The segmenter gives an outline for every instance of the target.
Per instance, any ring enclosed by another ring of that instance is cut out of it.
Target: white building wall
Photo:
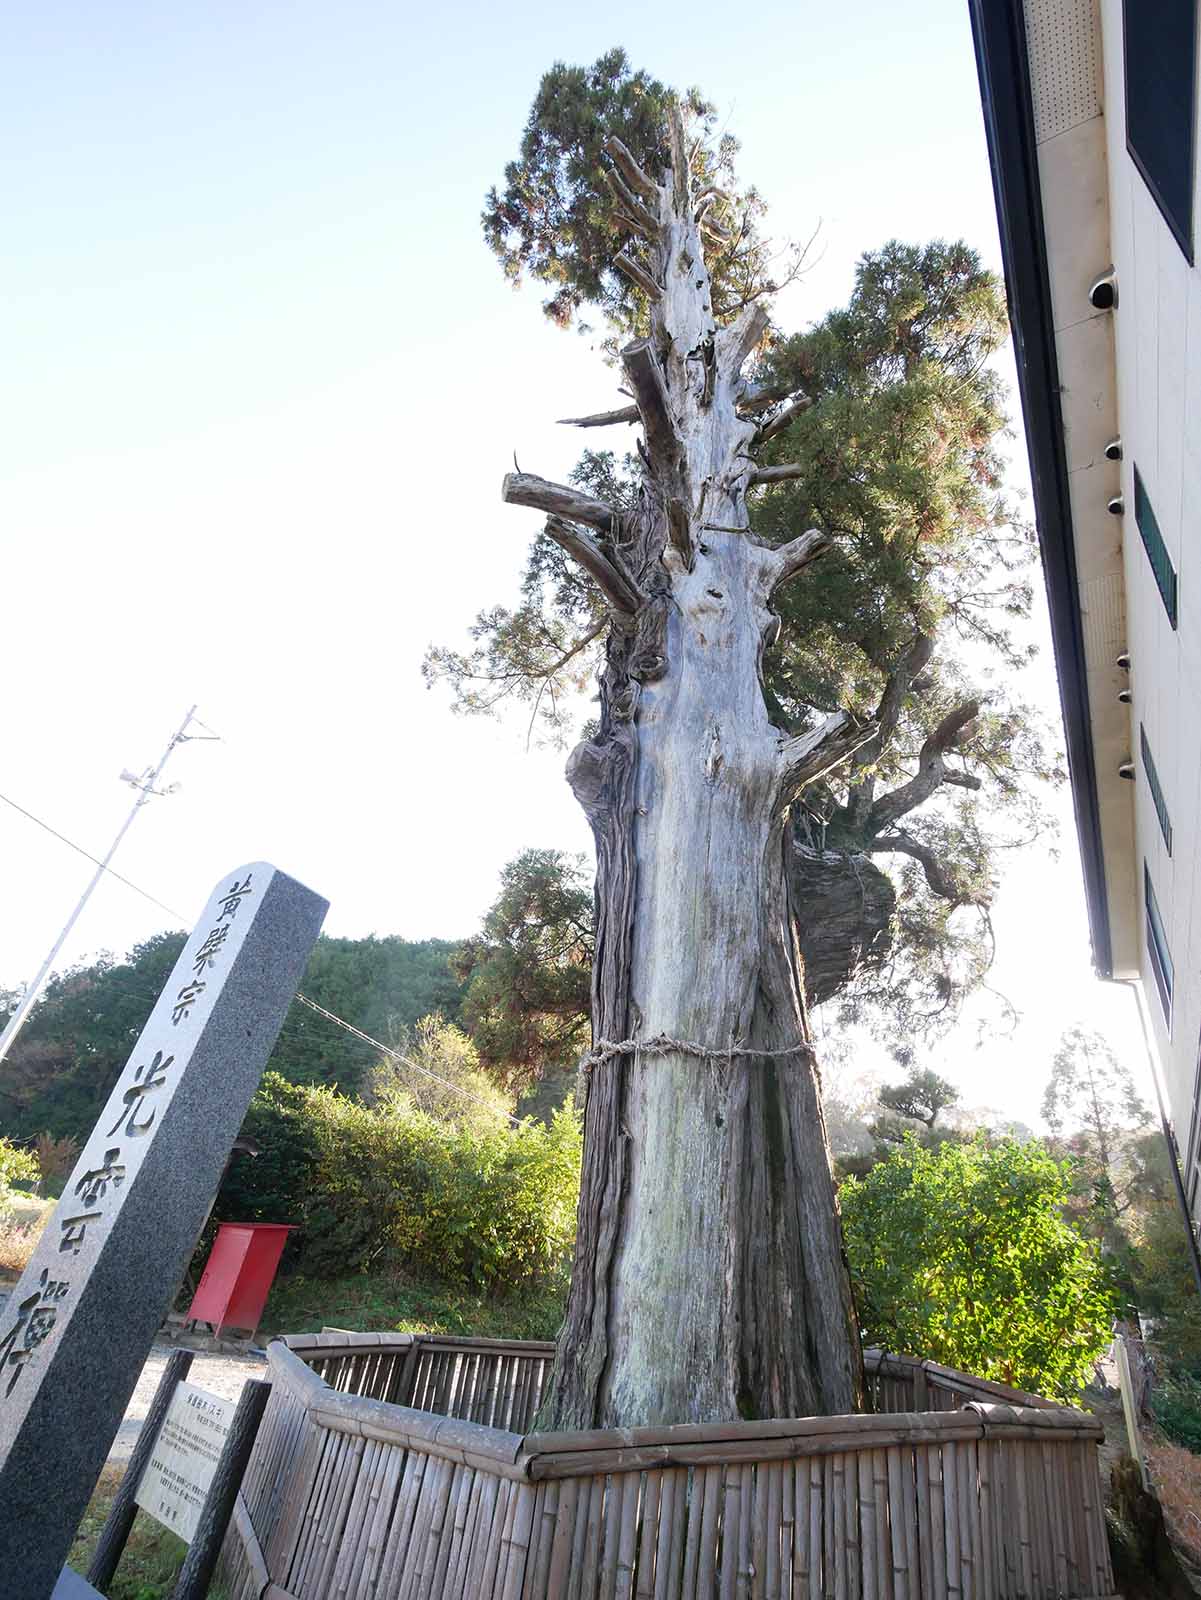
[[[1109,175],[1111,247],[1120,290],[1115,325],[1118,421],[1122,438],[1123,556],[1126,586],[1127,646],[1132,660],[1130,757],[1135,767],[1135,843],[1143,997],[1182,1159],[1188,1154],[1196,1088],[1201,1017],[1201,895],[1198,882],[1198,830],[1201,813],[1201,562],[1196,553],[1201,530],[1201,273],[1189,265],[1126,147],[1122,0],[1101,0],[1105,115]],[[1134,471],[1136,463],[1178,577],[1178,627],[1173,631],[1135,521]],[[1143,861],[1149,870],[1175,969],[1171,1027],[1166,1024],[1147,952],[1142,886]],[[1139,724],[1145,728],[1173,827],[1172,856],[1165,846],[1139,750]]]

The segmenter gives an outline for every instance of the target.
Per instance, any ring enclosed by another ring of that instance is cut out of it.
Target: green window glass
[[[1151,753],[1145,730],[1140,723],[1140,742],[1142,762],[1149,789],[1169,856],[1172,852],[1172,828],[1163,791]]]
[[[1177,577],[1139,471],[1136,465],[1134,471],[1135,503],[1135,519],[1159,590],[1173,630],[1177,627]]]
[[[1171,1026],[1174,971],[1164,928],[1146,863],[1144,863],[1144,888],[1147,942],[1151,963],[1167,1026]]]

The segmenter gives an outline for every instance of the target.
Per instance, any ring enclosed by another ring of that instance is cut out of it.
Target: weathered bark
[[[862,1398],[861,1365],[791,919],[788,811],[800,789],[872,734],[840,716],[804,738],[788,741],[770,724],[759,673],[763,642],[776,625],[770,595],[825,547],[823,536],[802,534],[781,552],[761,545],[749,533],[746,501],[755,428],[740,368],[763,334],[765,313],[752,305],[725,329],[715,324],[679,124],[673,124],[674,170],[655,185],[616,141],[609,146],[626,190],[656,219],[641,277],[652,283],[651,339],[629,347],[624,363],[645,434],[645,480],[637,509],[607,522],[592,502],[587,520],[603,537],[585,548],[594,576],[616,571],[639,598],[633,610],[616,601],[602,678],[599,732],[573,753],[567,774],[595,830],[598,871],[592,1027],[598,1043],[671,1037],[712,1055],[637,1049],[594,1065],[587,1098],[581,1202],[572,1289],[541,1425],[566,1428],[854,1411]],[[571,517],[556,489],[553,512]],[[538,501],[523,478],[521,499]]]
[[[790,892],[796,911],[796,935],[803,961],[806,997],[810,1006],[821,1005],[846,987],[856,973],[881,966],[891,953],[896,894],[890,877],[864,853],[847,850],[816,850],[794,840],[788,858]]]

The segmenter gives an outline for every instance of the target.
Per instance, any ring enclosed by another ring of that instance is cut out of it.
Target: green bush
[[[546,1123],[453,1126],[419,1111],[403,1097],[372,1108],[329,1089],[297,1086],[269,1073],[252,1105],[243,1130],[259,1143],[260,1155],[235,1159],[214,1212],[215,1219],[298,1223],[289,1263],[309,1276],[336,1277],[358,1271],[399,1271],[481,1289],[513,1288],[562,1272],[574,1233],[581,1141],[579,1121],[570,1103]]]
[[[1201,1455],[1201,1381],[1180,1375],[1158,1382],[1152,1389],[1151,1404],[1156,1421],[1171,1441],[1196,1454]]]
[[[1096,1244],[1082,1237],[1063,1217],[1071,1186],[1068,1164],[1055,1161],[1041,1145],[980,1137],[966,1144],[948,1143],[929,1150],[908,1135],[903,1145],[862,1179],[848,1178],[840,1189],[846,1243],[862,1326],[867,1341],[1051,1397],[1068,1399],[1078,1394],[1110,1335],[1113,1300]]]
[[[34,1152],[22,1148],[0,1135],[0,1222],[5,1221],[13,1212],[12,1192],[14,1185],[36,1185],[40,1174],[39,1164]]]

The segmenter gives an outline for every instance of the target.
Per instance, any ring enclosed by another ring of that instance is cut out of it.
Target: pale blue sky
[[[130,799],[115,774],[149,761],[192,700],[227,742],[182,750],[170,773],[185,787],[142,817],[118,866],[188,915],[230,864],[265,855],[332,898],[328,931],[453,935],[471,930],[494,893],[498,868],[526,844],[583,848],[588,840],[554,754],[525,754],[522,727],[458,722],[418,678],[426,644],[459,641],[479,607],[510,598],[535,515],[501,506],[498,485],[516,450],[524,469],[564,476],[580,444],[552,419],[611,404],[615,384],[586,341],[545,324],[536,290],[513,294],[479,238],[481,198],[513,153],[540,73],[556,59],[590,61],[614,43],[667,82],[700,84],[744,141],[742,165],[771,203],[774,231],[803,238],[821,221],[818,263],[781,308],[781,321],[801,324],[847,296],[856,256],[889,237],[963,236],[1000,265],[965,0],[910,4],[609,5],[598,16],[555,6],[225,5],[150,7],[109,2],[10,13],[0,74],[0,175],[7,232],[0,272],[7,376],[1,421],[7,723],[0,788],[94,850],[106,845]],[[1032,1016],[1020,1053],[1040,1084],[1056,1031],[1086,1008],[1122,1029],[1123,999],[1090,984],[1077,868],[1017,867],[998,913],[1004,982]],[[30,977],[87,875],[86,864],[0,806],[7,914],[0,929],[0,980]],[[162,916],[111,882],[97,896],[68,954],[125,946],[161,926]],[[959,1075],[990,1085],[1013,1076],[1014,1052],[998,1067],[965,1057]],[[1004,1088],[1017,1112],[1029,1114],[1034,1090]],[[1050,951],[1060,963],[1054,996],[1045,991]],[[1027,893],[1043,899],[1032,941]]]

